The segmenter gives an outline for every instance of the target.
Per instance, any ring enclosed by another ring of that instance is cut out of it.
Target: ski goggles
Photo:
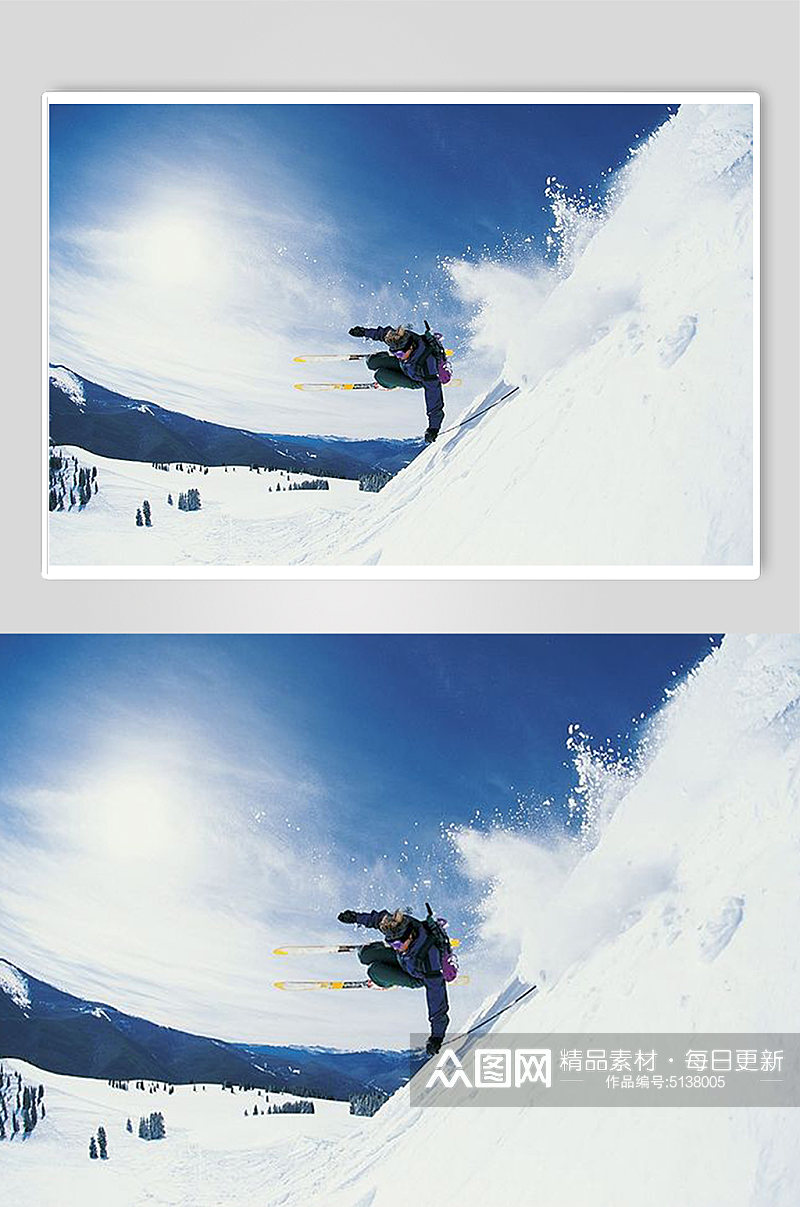
[[[398,911],[398,912],[383,919],[379,926],[387,941],[393,946],[397,943],[401,944],[408,937],[413,925],[412,919]]]

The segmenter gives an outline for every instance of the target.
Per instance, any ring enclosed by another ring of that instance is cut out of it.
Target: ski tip
[[[348,988],[353,986],[353,982],[322,980],[309,980],[301,981],[282,980],[273,982],[273,987],[286,991],[310,991]]]
[[[272,950],[272,955],[288,955],[289,953],[287,948],[278,947]]]
[[[343,988],[343,982],[319,981],[286,981],[282,980],[273,982],[273,987],[285,991],[312,991],[321,989],[338,988]]]

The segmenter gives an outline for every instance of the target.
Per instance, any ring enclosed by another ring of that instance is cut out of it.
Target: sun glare
[[[182,810],[179,800],[166,782],[159,778],[131,771],[113,776],[95,788],[86,804],[87,840],[102,855],[117,862],[161,861],[167,859],[181,841],[179,818]]]
[[[132,258],[141,279],[155,287],[168,289],[197,286],[211,282],[215,277],[216,243],[212,230],[198,218],[176,215],[162,215],[151,220],[139,229],[133,242]]]

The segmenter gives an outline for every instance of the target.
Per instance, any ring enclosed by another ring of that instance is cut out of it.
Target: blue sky
[[[548,177],[556,177],[569,194],[601,198],[611,171],[625,162],[631,147],[665,121],[669,111],[663,105],[52,105],[50,111],[51,359],[113,387],[205,418],[260,430],[365,435],[416,435],[420,417],[412,395],[302,395],[290,389],[298,374],[292,355],[356,348],[345,332],[352,324],[429,319],[460,349],[462,370],[469,365],[468,326],[476,301],[464,299],[443,261],[523,263],[545,255],[544,237],[552,221],[543,191]],[[332,380],[348,380],[353,367],[334,366]],[[475,364],[466,391],[489,368]]]
[[[268,952],[280,943],[333,941],[344,932],[334,918],[340,909],[399,904],[421,909],[427,897],[473,947],[473,984],[460,1000],[464,1008],[485,996],[502,963],[499,952],[482,950],[475,912],[488,887],[473,867],[463,866],[445,828],[543,837],[543,824],[562,829],[577,773],[565,744],[569,726],[578,723],[595,748],[627,749],[670,685],[710,650],[709,637],[370,637],[43,636],[2,638],[0,650],[3,689],[0,707],[0,833],[5,853],[0,907],[5,956],[41,978],[165,1023],[233,1039],[402,1046],[402,1035],[419,1025],[413,994],[362,995],[349,1004],[346,1018],[326,994],[291,999],[268,988],[274,977],[351,975],[341,956],[314,963],[277,961]]]

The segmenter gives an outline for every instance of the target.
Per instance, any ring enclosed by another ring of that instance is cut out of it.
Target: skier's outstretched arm
[[[379,929],[382,919],[388,915],[388,911],[384,909],[365,912],[361,912],[350,910],[344,910],[338,916],[338,920],[345,923],[354,924],[370,928]]]
[[[359,326],[354,326],[349,330],[349,334],[354,337],[381,341],[385,342],[385,336],[392,328],[389,326],[374,328],[366,328]]]

